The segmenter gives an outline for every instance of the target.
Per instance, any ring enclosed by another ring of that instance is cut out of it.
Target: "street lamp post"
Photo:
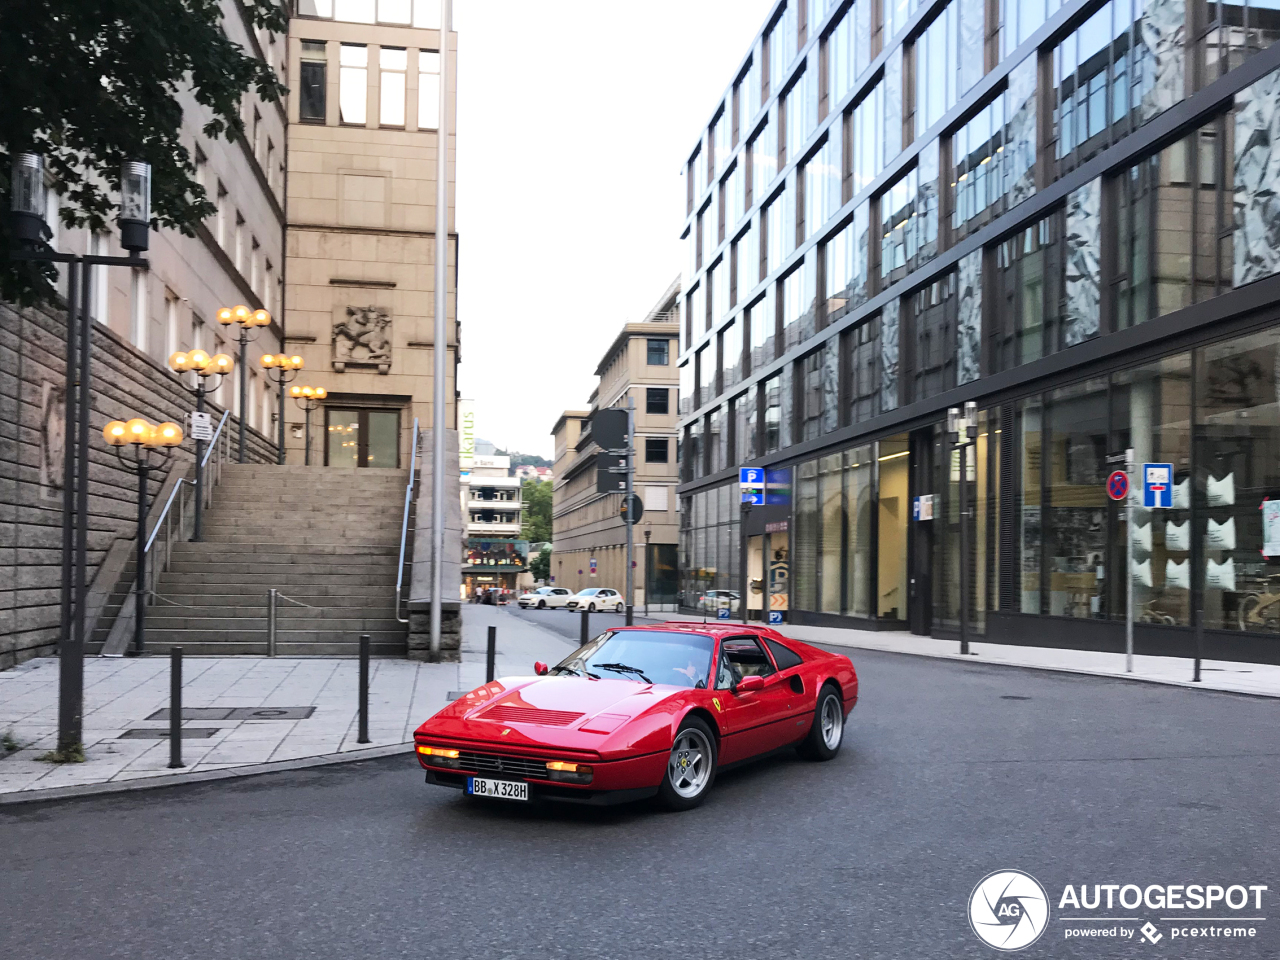
[[[305,446],[304,465],[310,466],[311,446],[311,413],[320,406],[320,402],[327,396],[327,390],[322,387],[315,387],[296,385],[290,388],[290,394],[305,412]]]
[[[218,321],[225,326],[235,325],[239,327],[237,336],[240,370],[239,378],[238,445],[237,463],[245,463],[245,456],[247,409],[247,382],[246,361],[247,345],[257,338],[249,336],[249,329],[270,326],[271,314],[264,309],[253,310],[242,304],[229,308],[221,308],[217,314]]]
[[[645,543],[645,549],[644,558],[645,562],[644,581],[644,618],[649,619],[649,596],[652,582],[651,573],[651,559],[650,542],[652,534],[652,530],[650,526],[646,526],[643,532]]]
[[[59,645],[59,686],[58,753],[65,755],[82,749],[84,643],[86,639],[88,495],[92,336],[93,320],[91,313],[92,267],[97,266],[121,266],[148,270],[149,262],[140,255],[149,247],[150,207],[150,165],[129,161],[121,169],[121,198],[119,223],[122,247],[130,252],[129,258],[58,253],[47,245],[51,232],[46,222],[45,170],[42,154],[20,151],[12,156],[10,221],[17,248],[11,251],[11,259],[67,264],[67,348],[65,372],[61,607]]]
[[[968,487],[967,468],[968,450],[977,440],[977,406],[975,401],[966,401],[962,415],[959,408],[949,408],[947,430],[949,443],[959,454],[959,495],[960,555],[959,585],[960,591],[959,628],[960,636],[960,654],[966,655],[970,654],[968,636],[969,601]]]
[[[148,589],[146,583],[146,524],[148,481],[150,472],[165,466],[172,454],[171,449],[182,443],[183,431],[177,424],[168,421],[154,426],[140,417],[125,422],[118,420],[110,421],[103,430],[104,441],[116,449],[116,455],[122,464],[136,470],[138,477],[138,505],[136,539],[136,574],[134,644],[131,654],[138,657],[145,652],[145,612]],[[132,463],[128,462],[120,453],[121,447],[133,446]],[[153,462],[151,454],[160,451],[160,459]]]
[[[278,464],[283,465],[286,461],[284,406],[285,386],[293,380],[304,365],[302,356],[282,354],[265,354],[260,359],[261,365],[267,370],[267,378],[279,388],[280,407],[278,415]]]
[[[222,377],[231,372],[235,362],[226,354],[210,355],[202,349],[196,349],[186,352],[175,352],[169,359],[169,367],[179,373],[191,371],[197,374],[196,399],[196,413],[203,413],[205,397],[208,391],[207,379],[213,376]],[[202,542],[204,440],[197,438],[195,442],[196,454],[195,475],[196,499],[192,542]]]

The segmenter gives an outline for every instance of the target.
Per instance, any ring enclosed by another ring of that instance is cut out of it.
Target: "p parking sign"
[[[769,625],[777,625],[782,624],[783,620],[782,610],[770,610],[768,614],[768,621]]]
[[[726,620],[730,619],[730,611],[728,607],[720,607],[717,611],[717,620]]]

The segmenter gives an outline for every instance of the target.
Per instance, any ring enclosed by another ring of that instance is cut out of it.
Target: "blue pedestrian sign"
[[[1147,508],[1171,508],[1173,496],[1173,466],[1169,463],[1143,463],[1142,468],[1143,492],[1143,506]]]
[[[771,625],[777,625],[783,622],[782,611],[776,611],[770,610],[768,616],[768,623]]]
[[[741,498],[742,502],[759,505],[765,503],[765,471],[761,468],[740,468],[740,478]]]

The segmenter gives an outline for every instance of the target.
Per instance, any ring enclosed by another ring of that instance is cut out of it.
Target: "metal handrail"
[[[175,499],[180,492],[184,484],[193,483],[183,478],[179,478],[172,491],[161,514],[157,519],[144,548],[144,553],[149,553],[163,523],[166,519]]]
[[[207,465],[209,458],[213,453],[220,435],[230,415],[230,410],[225,410],[205,452],[204,457],[201,463],[202,468]]]
[[[415,417],[413,423],[413,436],[411,448],[411,464],[409,480],[405,491],[396,585],[395,590],[395,614],[398,622],[409,623],[408,617],[401,618],[400,609],[403,581],[403,576],[411,496],[415,481],[417,452],[419,436],[419,420]],[[435,482],[440,482],[440,478],[436,478]]]

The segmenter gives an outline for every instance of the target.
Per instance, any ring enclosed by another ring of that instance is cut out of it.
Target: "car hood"
[[[507,748],[541,746],[573,752],[586,751],[603,756],[644,748],[649,737],[670,730],[672,716],[680,712],[685,695],[693,692],[683,687],[647,684],[620,679],[593,679],[569,676],[526,678],[506,678],[481,686],[448,705],[418,729],[419,737],[466,741],[484,741]]]

